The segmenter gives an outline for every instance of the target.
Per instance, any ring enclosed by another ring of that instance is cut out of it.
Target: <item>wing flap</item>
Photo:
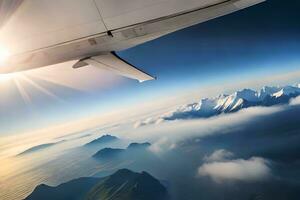
[[[95,56],[78,61],[73,67],[73,68],[77,68],[82,67],[88,64],[92,66],[97,67],[111,71],[125,77],[137,80],[140,82],[142,82],[155,79],[155,78],[132,65],[121,58],[116,54],[113,52],[110,53],[96,56]]]

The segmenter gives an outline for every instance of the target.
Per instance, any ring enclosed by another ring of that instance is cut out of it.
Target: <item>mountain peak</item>
[[[259,101],[257,92],[253,90],[249,89],[245,89],[235,92],[235,94],[233,94],[237,97],[235,98],[240,98],[248,101],[255,102]]]
[[[124,149],[110,148],[104,148],[95,153],[92,157],[99,159],[109,159],[114,158],[121,155],[121,154],[125,152],[125,150]]]
[[[107,134],[105,134],[98,138],[93,140],[90,142],[84,145],[86,146],[90,146],[95,145],[108,143],[113,142],[119,140],[119,138],[118,137]]]
[[[130,143],[127,148],[128,149],[133,149],[142,148],[146,148],[152,145],[148,142],[144,142],[146,143]]]
[[[121,181],[122,182],[126,180],[127,179],[135,177],[139,175],[139,174],[128,169],[120,169],[113,174],[108,177],[108,180],[111,181],[117,182]]]
[[[168,196],[166,188],[156,179],[152,176],[146,172],[139,173],[133,172],[127,169],[121,169],[105,179],[102,184],[98,186],[91,190],[87,196],[87,199],[116,199],[129,200],[133,199],[144,200],[151,200],[155,199],[160,200],[167,200]]]
[[[280,90],[272,95],[273,96],[277,98],[284,96],[292,95],[295,94],[300,93],[300,88],[292,86],[286,86],[284,87]]]
[[[260,91],[258,94],[260,100],[262,100],[268,96],[273,94],[277,92],[281,89],[280,87],[276,87],[264,86]]]

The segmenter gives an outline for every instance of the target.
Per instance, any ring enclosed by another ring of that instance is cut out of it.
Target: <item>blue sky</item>
[[[172,81],[176,82],[179,78],[188,80],[199,79],[206,81],[211,78],[216,79],[222,78],[238,74],[250,74],[262,72],[268,72],[272,69],[280,70],[285,64],[285,67],[296,67],[288,64],[292,62],[298,62],[299,52],[299,41],[300,26],[297,20],[300,16],[298,9],[297,2],[290,4],[284,4],[279,0],[270,0],[264,3],[248,9],[186,29],[120,53],[124,58],[148,71],[153,74],[157,74],[161,81]]]
[[[37,81],[66,102],[64,103],[54,101],[31,88],[26,89],[32,94],[34,108],[22,103],[14,98],[14,102],[10,102],[1,108],[0,115],[2,121],[0,125],[4,132],[18,132],[29,128],[46,126],[50,124],[92,116],[141,103],[153,101],[176,92],[181,92],[191,88],[203,87],[208,85],[226,82],[233,80],[255,79],[259,76],[265,76],[299,70],[300,44],[300,25],[297,20],[300,16],[299,10],[300,2],[284,3],[280,0],[268,0],[267,2],[245,10],[185,29],[139,46],[117,53],[123,58],[158,78],[156,81],[151,81],[140,84],[132,80],[123,79],[111,86],[103,87],[98,83],[86,88],[90,91],[86,93],[69,87],[63,87],[41,80]],[[70,82],[79,82],[71,76],[80,72],[69,75]],[[80,81],[87,82],[92,78],[83,76]],[[107,75],[103,75],[94,79],[101,79]],[[15,94],[11,96],[19,96]]]

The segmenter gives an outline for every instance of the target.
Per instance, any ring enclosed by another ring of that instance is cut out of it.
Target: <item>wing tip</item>
[[[157,80],[157,77],[154,77],[150,75],[147,75],[150,77],[146,79],[141,79],[137,80],[140,82],[138,83],[142,83],[148,81]]]

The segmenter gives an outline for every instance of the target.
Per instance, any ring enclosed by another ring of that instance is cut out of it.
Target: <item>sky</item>
[[[176,32],[127,50],[117,52],[122,58],[157,78],[157,80],[142,83],[121,77],[97,68],[88,66],[76,70],[72,69],[73,61],[9,76],[0,76],[0,158],[3,169],[0,173],[2,180],[2,196],[11,195],[23,195],[41,182],[53,181],[54,185],[82,176],[88,176],[102,170],[90,157],[85,148],[78,148],[103,134],[112,134],[127,142],[151,142],[151,151],[161,160],[148,162],[144,155],[141,160],[147,163],[135,171],[145,170],[161,180],[167,180],[175,186],[173,192],[179,200],[195,194],[198,199],[221,199],[228,193],[228,198],[238,195],[243,199],[247,199],[252,192],[258,193],[267,191],[267,195],[281,199],[280,193],[291,192],[290,196],[298,192],[299,182],[299,113],[300,98],[293,99],[289,104],[269,107],[253,107],[244,109],[238,112],[204,119],[166,121],[158,123],[150,121],[165,114],[171,109],[187,103],[199,102],[201,98],[214,96],[246,88],[259,89],[265,85],[284,85],[300,83],[300,11],[300,2],[276,0],[268,0],[262,4]],[[55,143],[53,147],[24,158],[14,157],[19,153],[42,144]],[[108,168],[121,167],[118,163],[106,165]],[[145,126],[134,126],[140,122],[145,122]]]
[[[127,112],[131,115],[139,111],[147,111],[146,107],[158,108],[160,104],[166,105],[180,102],[178,97],[197,92],[197,98],[208,96],[210,88],[217,88],[225,92],[234,88],[226,86],[244,87],[246,83],[253,83],[247,87],[259,88],[267,79],[273,79],[267,84],[294,83],[299,79],[300,30],[299,17],[300,2],[284,3],[279,0],[269,0],[256,6],[182,30],[127,50],[117,52],[121,57],[150,74],[155,76],[159,79],[140,84],[133,80],[122,78],[92,67],[87,67],[76,70],[71,69],[73,61],[20,74],[13,79],[1,76],[0,86],[2,93],[0,100],[0,123],[1,131],[0,136],[7,136],[46,128],[51,126],[74,122],[84,119],[98,117],[100,122],[105,123],[105,117],[110,113]],[[116,119],[116,115],[111,119]]]

